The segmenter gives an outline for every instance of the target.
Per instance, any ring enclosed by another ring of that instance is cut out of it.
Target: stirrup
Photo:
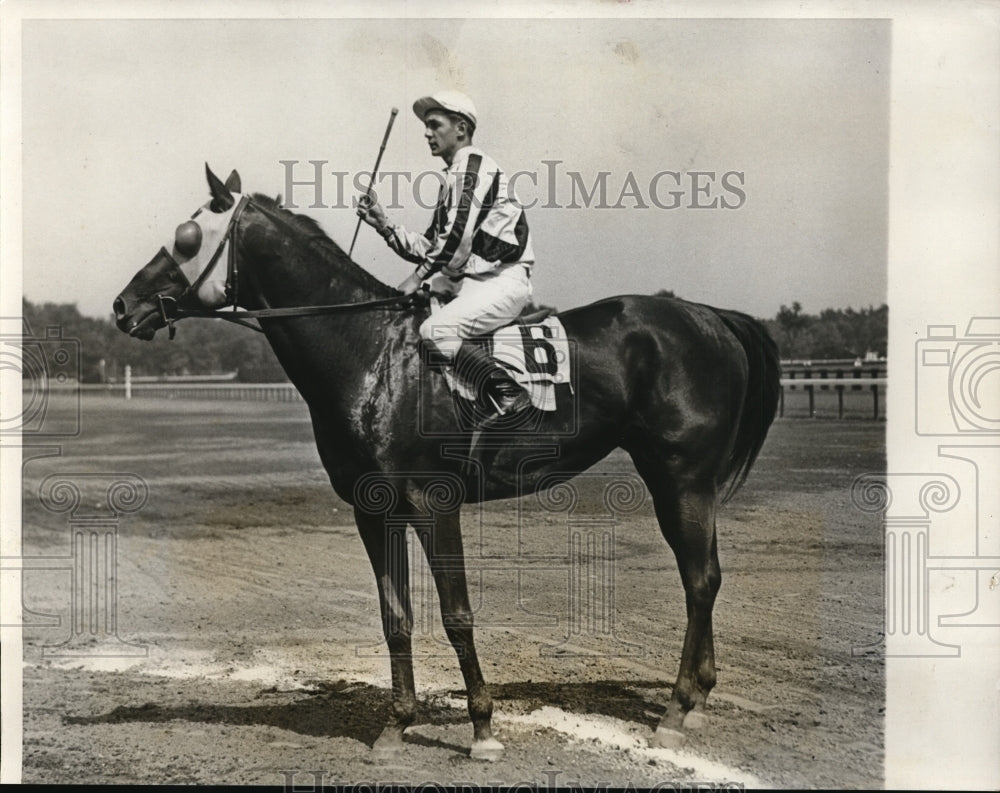
[[[516,421],[516,417],[533,408],[533,404],[527,391],[522,390],[521,394],[515,396],[514,400],[505,407],[501,406],[492,394],[487,395],[495,410],[479,424],[477,429],[482,432],[487,432],[502,424],[512,421]]]
[[[491,394],[486,394],[494,409],[492,415],[498,417],[504,417],[518,414],[533,406],[528,392],[521,387],[518,393],[514,394],[510,402],[505,406],[501,405],[499,401]]]

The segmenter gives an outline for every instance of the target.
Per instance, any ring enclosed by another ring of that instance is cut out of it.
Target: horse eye
[[[194,256],[199,250],[202,240],[202,232],[199,225],[191,219],[178,226],[175,233],[175,247],[178,253],[188,257]]]

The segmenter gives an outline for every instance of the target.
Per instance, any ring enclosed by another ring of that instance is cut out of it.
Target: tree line
[[[119,331],[111,320],[81,315],[75,304],[34,303],[22,300],[23,315],[34,339],[45,339],[48,328],[60,328],[63,339],[75,339],[78,343],[81,381],[86,383],[119,382],[123,380],[125,367],[130,365],[133,376],[180,376],[218,374],[235,371],[240,382],[284,382],[287,377],[263,334],[221,320],[209,319],[189,319],[176,324],[177,338],[170,342],[165,329],[148,342],[131,338]]]
[[[884,359],[887,351],[888,329],[888,304],[858,309],[825,309],[814,315],[803,313],[801,304],[795,300],[790,307],[783,304],[773,318],[761,320],[777,343],[783,360],[866,358],[871,353]],[[657,296],[678,297],[670,290],[659,290]]]
[[[813,359],[864,358],[869,354],[874,354],[882,358],[886,357],[888,334],[888,306],[884,304],[860,309],[824,309],[817,315],[804,314],[800,304],[796,301],[789,307],[782,305],[774,318],[766,321],[768,328],[778,344],[784,359]]]
[[[78,354],[81,381],[87,383],[122,382],[125,366],[130,366],[134,376],[180,376],[221,374],[235,371],[237,380],[243,382],[282,382],[288,379],[263,335],[222,320],[187,320],[177,324],[177,339],[171,342],[163,330],[150,342],[137,341],[121,333],[110,320],[81,315],[75,304],[33,303],[25,299],[22,303],[23,316],[33,339],[41,342],[54,333],[60,333],[63,340],[73,340]],[[864,358],[868,353],[886,356],[888,307],[884,305],[859,309],[825,309],[817,315],[805,314],[797,301],[790,307],[782,305],[775,317],[762,320],[778,343],[782,359]],[[525,309],[525,314],[546,306],[531,305]],[[676,297],[670,290],[662,290],[656,295]]]

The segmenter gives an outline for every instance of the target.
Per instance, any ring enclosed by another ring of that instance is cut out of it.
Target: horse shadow
[[[548,681],[524,681],[490,685],[490,690],[496,703],[510,702],[511,706],[532,711],[544,706],[555,707],[565,711],[582,715],[602,715],[655,728],[673,686],[665,680],[637,681],[599,680],[584,682],[560,683]],[[465,694],[461,691],[455,691],[457,697]]]
[[[266,726],[314,737],[347,738],[372,746],[389,719],[392,702],[392,690],[367,684],[339,682],[333,683],[316,683],[309,689],[281,692],[273,688],[260,690],[257,703],[234,705],[191,702],[181,705],[161,705],[149,702],[138,706],[119,706],[104,714],[64,716],[63,723],[74,725],[185,722],[233,726]],[[526,681],[491,685],[491,693],[501,713],[507,701],[511,710],[528,712],[546,705],[585,715],[604,715],[654,728],[666,699],[671,685],[665,681],[602,681],[565,683]],[[415,724],[447,725],[469,723],[466,710],[442,702],[440,695],[422,699]],[[425,735],[407,734],[407,742],[467,753],[467,748]],[[464,689],[445,692],[450,696],[464,701]]]

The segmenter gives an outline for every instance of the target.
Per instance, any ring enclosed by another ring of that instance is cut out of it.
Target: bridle
[[[226,231],[205,268],[193,282],[189,281],[172,255],[164,248],[162,252],[166,254],[180,279],[188,285],[178,298],[160,294],[155,296],[161,316],[172,340],[176,335],[175,321],[186,318],[218,318],[235,323],[259,332],[264,332],[261,328],[246,321],[252,319],[300,316],[311,316],[344,312],[379,309],[402,310],[411,307],[419,298],[420,292],[363,302],[249,310],[238,309],[239,287],[239,265],[237,251],[239,223],[245,210],[253,201],[249,195],[243,195],[229,220]],[[219,309],[189,309],[181,305],[191,299],[197,300],[197,292],[215,269],[228,243],[227,272],[225,287],[225,302]]]

